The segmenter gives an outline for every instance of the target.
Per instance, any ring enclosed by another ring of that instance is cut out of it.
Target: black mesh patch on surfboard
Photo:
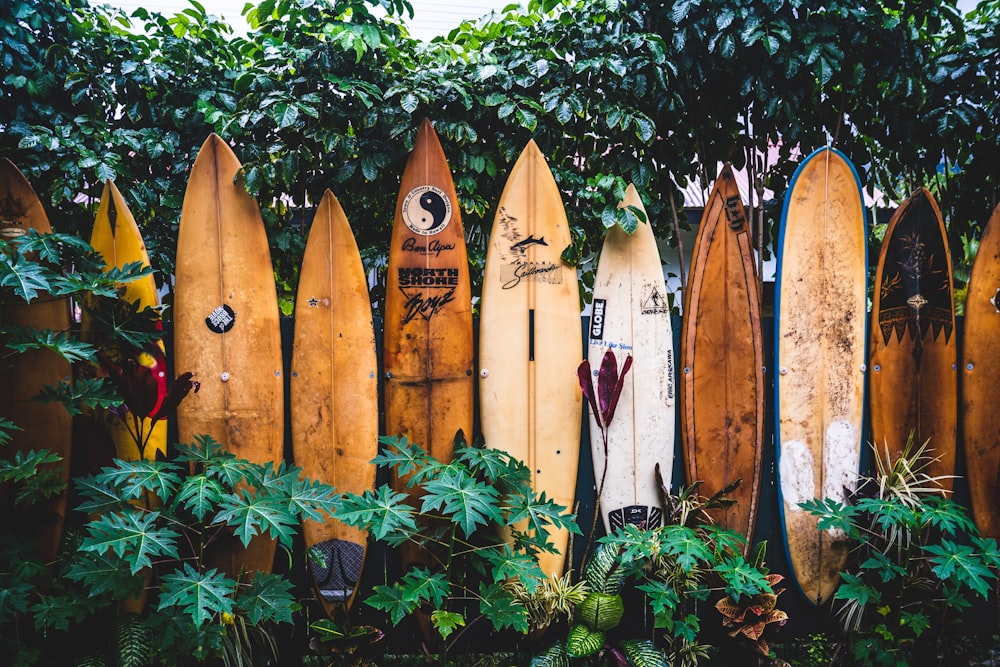
[[[651,507],[634,505],[621,508],[613,511],[609,513],[609,521],[611,525],[611,529],[622,528],[627,524],[641,525],[648,529],[659,528],[662,522],[662,510],[658,507]]]
[[[311,574],[323,599],[328,602],[346,602],[353,593],[360,576],[364,558],[364,548],[359,544],[342,540],[332,539],[313,546],[315,558],[309,560]]]

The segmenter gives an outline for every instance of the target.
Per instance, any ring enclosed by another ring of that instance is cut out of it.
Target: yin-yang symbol
[[[408,228],[413,232],[422,236],[430,236],[438,233],[446,227],[450,221],[452,211],[451,202],[444,192],[434,186],[426,185],[415,188],[408,193],[402,205],[402,217]]]

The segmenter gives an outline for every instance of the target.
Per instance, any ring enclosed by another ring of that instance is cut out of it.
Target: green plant
[[[667,523],[653,530],[631,524],[602,538],[584,572],[589,594],[574,610],[573,622],[565,639],[559,639],[549,649],[535,657],[532,664],[537,667],[569,664],[575,660],[611,659],[619,664],[693,666],[707,656],[711,647],[699,642],[703,610],[714,596],[726,611],[770,607],[754,624],[745,617],[736,634],[744,627],[759,640],[756,624],[783,624],[785,616],[771,604],[778,598],[771,585],[781,579],[763,568],[763,545],[752,563],[743,558],[744,537],[710,523],[704,509],[727,500],[722,493],[710,499],[699,498],[694,487],[685,488],[676,496],[664,492]],[[626,608],[623,600],[629,586],[642,593],[653,621],[652,628],[632,627],[623,636],[622,617],[638,610]],[[758,652],[768,645],[755,642]],[[739,618],[739,612],[722,616]]]
[[[388,613],[393,626],[399,624],[406,616],[421,609],[428,613],[432,625],[446,642],[442,655],[460,638],[462,629],[483,618],[496,630],[510,628],[526,634],[531,624],[528,608],[519,603],[506,581],[516,579],[529,595],[546,579],[533,555],[554,549],[547,539],[550,529],[564,528],[579,533],[574,517],[560,506],[531,490],[529,469],[503,451],[466,444],[461,432],[456,439],[454,460],[442,463],[405,438],[380,437],[383,449],[374,462],[394,468],[397,478],[405,478],[415,501],[407,502],[408,496],[385,485],[361,495],[345,494],[337,504],[336,517],[349,525],[368,528],[373,538],[397,547],[405,543],[417,544],[436,559],[432,566],[415,566],[394,583],[378,586],[365,603]],[[501,530],[509,536],[510,542],[501,537]]]
[[[829,499],[817,499],[801,505],[819,518],[819,530],[840,530],[854,545],[848,569],[840,575],[843,581],[834,596],[838,615],[855,649],[853,657],[858,664],[896,666],[913,664],[922,651],[936,651],[940,643],[946,652],[953,639],[948,631],[961,612],[969,608],[975,597],[986,599],[998,577],[1000,554],[995,540],[982,537],[962,507],[943,495],[935,480],[924,472],[928,461],[927,443],[915,447],[911,439],[897,460],[888,460],[876,450],[877,474],[864,480],[847,504]]]

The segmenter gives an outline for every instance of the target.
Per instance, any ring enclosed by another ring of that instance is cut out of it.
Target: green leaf
[[[548,535],[550,526],[556,529],[566,529],[575,534],[580,534],[580,530],[576,522],[576,518],[562,506],[547,498],[544,490],[539,497],[530,492],[519,491],[512,494],[505,500],[510,512],[505,523],[510,527],[526,521],[527,531],[542,535]]]
[[[92,476],[80,478],[74,478],[74,483],[79,493],[87,499],[76,507],[77,511],[85,513],[100,513],[110,510],[118,509],[127,502],[127,498],[121,489],[105,482],[101,482]]]
[[[262,495],[242,490],[238,493],[225,495],[220,505],[220,511],[213,517],[213,523],[224,523],[235,529],[235,533],[244,546],[248,546],[254,536],[266,533],[289,549],[298,524],[296,517],[289,511],[287,503],[283,499],[268,495]]]
[[[433,625],[443,639],[447,639],[457,628],[466,626],[465,619],[461,614],[440,610],[436,610],[431,613],[431,620]]]
[[[668,662],[664,653],[652,640],[627,639],[622,641],[620,645],[624,652],[630,664],[634,667],[669,667],[670,663]]]
[[[952,580],[971,589],[984,598],[988,597],[991,588],[990,581],[997,579],[997,574],[987,566],[980,554],[976,553],[971,545],[961,545],[949,540],[942,539],[940,545],[923,545],[923,550],[932,555],[930,559],[932,572],[941,580]]]
[[[387,466],[394,469],[398,477],[405,477],[415,470],[426,468],[437,461],[418,445],[409,442],[406,437],[399,438],[380,436],[379,441],[383,447],[382,451],[371,462],[380,466]],[[412,486],[420,481],[423,476],[413,475],[407,486]]]
[[[114,467],[104,467],[96,477],[97,481],[120,489],[123,497],[129,499],[140,499],[147,492],[155,494],[165,503],[181,483],[181,479],[178,468],[174,463],[144,459],[132,461],[114,459]]]
[[[235,602],[237,608],[246,612],[248,621],[255,625],[266,622],[293,623],[292,613],[297,604],[292,591],[295,585],[283,575],[272,573],[258,572],[254,576],[249,586],[238,593]]]
[[[369,606],[389,612],[393,625],[397,625],[408,615],[420,607],[426,602],[436,608],[441,606],[448,594],[449,583],[445,574],[440,572],[432,574],[427,568],[418,567],[407,572],[400,580],[389,586],[375,586],[373,595],[365,601]]]
[[[65,332],[56,332],[50,329],[36,329],[28,327],[10,326],[5,326],[2,330],[3,335],[9,336],[5,346],[20,353],[24,353],[30,350],[48,349],[54,352],[70,363],[81,361],[89,362],[95,360],[96,350],[94,346],[74,338]]]
[[[617,594],[608,594],[592,591],[587,597],[576,609],[574,617],[592,630],[606,631],[618,626],[624,614],[624,606],[621,596]]]
[[[337,495],[331,486],[318,481],[296,479],[295,485],[287,489],[287,498],[290,512],[304,520],[324,521],[328,515],[332,515],[337,499]],[[301,469],[296,468],[296,473],[300,475]]]
[[[503,543],[494,548],[482,549],[479,553],[491,566],[491,577],[493,581],[502,581],[515,578],[521,581],[528,593],[534,592],[540,581],[546,576],[539,565],[537,559],[525,553],[514,552],[509,544]]]
[[[174,502],[182,506],[193,514],[200,522],[216,507],[223,497],[224,490],[217,480],[210,478],[203,474],[187,477],[180,488]]]
[[[416,510],[405,502],[409,499],[407,494],[394,492],[388,485],[381,485],[375,491],[367,490],[361,496],[351,493],[344,493],[334,514],[337,519],[349,525],[369,530],[376,540],[384,540],[393,545],[399,545],[418,532],[415,518]]]
[[[533,657],[529,667],[570,667],[571,663],[567,652],[566,645],[564,640],[559,640],[552,645],[549,649]]]
[[[408,92],[401,98],[400,103],[401,108],[408,113],[413,114],[419,106],[419,99],[413,92]]]
[[[604,633],[599,631],[595,631],[588,628],[582,624],[576,624],[570,630],[567,640],[567,653],[570,658],[579,658],[589,656],[594,654],[602,648],[604,644]]]
[[[91,409],[100,408],[104,409],[116,407],[123,404],[122,398],[117,389],[111,381],[105,378],[93,378],[81,377],[71,382],[61,382],[57,385],[44,387],[35,399],[41,402],[51,402],[61,404],[71,416],[76,416],[84,413],[85,409]]]
[[[499,493],[494,487],[476,479],[457,466],[446,466],[437,477],[425,482],[421,513],[441,510],[449,521],[458,525],[466,537],[471,536],[479,525],[488,525],[491,521],[499,523],[503,520],[498,504]]]
[[[0,264],[0,287],[6,287],[11,288],[15,296],[29,303],[37,297],[39,292],[46,292],[50,287],[50,283],[42,267],[36,262],[27,259],[20,255],[16,255],[12,258],[4,253],[3,260]]]
[[[12,458],[0,459],[0,482],[21,482],[32,478],[39,474],[40,467],[57,463],[62,461],[62,457],[47,448],[42,450],[15,451]]]
[[[275,105],[275,112],[274,119],[279,130],[294,126],[297,122],[299,117],[299,109],[294,103],[279,103]]]
[[[79,622],[95,609],[88,601],[78,596],[64,596],[42,595],[38,602],[32,605],[29,610],[34,622],[35,628],[40,631],[51,630],[67,631],[71,625]]]
[[[527,609],[503,586],[502,582],[493,582],[488,584],[484,582],[480,586],[479,592],[480,598],[480,612],[489,619],[496,630],[511,628],[522,633],[527,633],[529,629],[529,621]]]
[[[113,597],[120,599],[138,593],[146,583],[146,572],[132,574],[128,562],[111,552],[104,554],[89,552],[79,552],[66,571],[67,578],[84,584],[91,599],[99,599],[103,597]]]
[[[688,527],[672,525],[666,526],[662,532],[663,541],[662,549],[665,554],[672,556],[676,559],[679,566],[686,570],[692,570],[698,567],[703,563],[712,562],[712,553],[708,545],[700,539],[696,531]]]
[[[876,589],[865,584],[863,580],[858,576],[847,572],[842,572],[841,577],[844,583],[840,585],[834,595],[834,599],[839,599],[848,600],[862,608],[870,604],[878,605],[881,601],[881,593]]]
[[[81,551],[92,551],[103,555],[110,551],[127,561],[133,575],[143,568],[152,566],[152,558],[161,557],[179,558],[176,542],[180,534],[169,528],[160,528],[155,525],[160,515],[156,512],[147,512],[131,507],[119,512],[107,514],[87,524],[88,535],[83,539],[80,547]]]
[[[212,619],[214,614],[233,613],[233,596],[237,587],[237,583],[213,568],[204,573],[198,572],[190,563],[184,562],[181,570],[160,576],[161,589],[160,600],[157,610],[162,611],[175,607],[190,616],[197,628]]]

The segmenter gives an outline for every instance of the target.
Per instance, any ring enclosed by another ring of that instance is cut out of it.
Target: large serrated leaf
[[[211,620],[216,613],[233,613],[233,595],[237,587],[237,583],[214,568],[202,573],[193,568],[190,563],[184,563],[181,570],[160,576],[161,592],[158,611],[163,611],[175,607],[188,614],[199,628],[205,623]]]

